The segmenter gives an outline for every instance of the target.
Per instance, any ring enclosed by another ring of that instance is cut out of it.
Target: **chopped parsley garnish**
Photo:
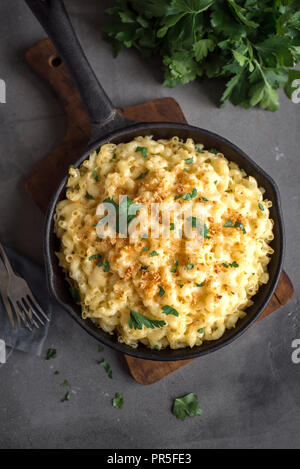
[[[215,186],[218,182],[218,180],[215,180],[214,182]]]
[[[156,350],[160,350],[160,346],[159,345],[155,345],[154,348]]]
[[[97,173],[97,172],[95,169],[92,173],[93,177],[94,178],[97,183],[99,179]]]
[[[244,233],[242,234],[246,234],[246,231],[243,224],[241,223],[235,222],[234,228],[237,228],[242,229],[240,230]]]
[[[195,146],[195,148],[197,152],[202,154],[205,153],[204,151],[197,146]]]
[[[201,284],[197,283],[196,282],[196,286],[199,287],[203,287],[204,286],[204,282],[200,283]]]
[[[168,305],[166,305],[162,307],[162,313],[166,314],[167,315],[173,315],[177,317],[179,316],[179,314],[175,309]]]
[[[192,156],[191,158],[185,159],[185,163],[188,164],[192,164],[194,160],[194,159]]]
[[[162,297],[165,293],[165,291],[163,287],[161,286],[159,286],[159,296],[161,296]]]
[[[183,196],[181,195],[176,195],[174,198],[174,200],[177,200]]]
[[[104,367],[105,370],[109,378],[112,379],[112,371],[110,366],[108,362],[106,362],[108,361],[104,359],[100,362],[97,363]]]
[[[148,266],[141,266],[141,270],[148,270]]]
[[[192,270],[194,268],[194,264],[190,263],[189,264],[185,266],[184,270]]]
[[[78,289],[74,287],[71,287],[69,290],[73,299],[75,303],[80,303],[81,299],[80,297],[80,293]]]
[[[118,392],[115,394],[114,400],[113,398],[112,403],[113,407],[117,408],[122,409],[124,403],[123,394]]]
[[[208,237],[209,231],[209,230],[206,224],[204,223],[202,227],[200,221],[198,218],[194,217],[189,217],[188,216],[187,221],[191,222],[192,228],[196,228],[199,232],[201,236],[202,236],[206,239],[210,239],[209,235]]]
[[[224,192],[231,193],[234,191],[232,189],[229,189]]]
[[[217,154],[219,153],[219,151],[213,148],[212,147],[209,151],[210,153]]]
[[[91,255],[89,258],[89,261],[94,260],[92,259],[98,260],[96,259],[101,259],[102,257],[102,255],[100,254],[93,254],[95,255]]]
[[[51,348],[47,350],[46,360],[55,359],[57,357],[57,353],[56,349]]]
[[[103,265],[103,260],[102,255],[99,261],[100,262],[97,262],[96,266],[98,267],[102,267]]]
[[[178,264],[178,260],[176,260],[174,266],[171,270],[172,273],[176,273]]]
[[[261,211],[264,211],[264,206],[260,203],[258,203],[258,206]]]
[[[85,199],[91,200],[95,198],[87,192],[85,197],[87,198]]]
[[[104,266],[104,272],[109,272],[110,268],[110,265],[108,261],[106,259]]]
[[[98,345],[98,352],[103,352],[104,350],[103,346],[102,345]]]
[[[68,387],[69,385],[69,383],[66,379],[62,384],[61,382],[61,386],[64,387]]]
[[[205,330],[205,328],[201,328],[197,330],[198,333],[203,334]]]
[[[67,392],[64,397],[61,401],[62,402],[69,401],[70,399],[70,392]]]
[[[115,152],[113,155],[113,159],[115,160],[117,158],[117,154]]]
[[[145,247],[141,250],[144,251],[148,251],[150,249],[147,245],[147,247]]]
[[[149,170],[146,170],[146,171],[140,174],[136,179],[137,180],[139,180],[145,177],[149,172]]]
[[[231,220],[229,220],[225,222],[224,227],[233,227],[233,221]]]
[[[180,286],[179,284],[180,288],[183,288],[184,284],[180,284]]]
[[[176,230],[175,229],[175,224],[174,223],[170,223],[170,231]]]
[[[55,375],[59,375],[60,373],[57,369],[54,373]]]
[[[142,147],[138,146],[135,151],[136,152],[141,152],[142,156],[145,158],[147,155],[147,151],[148,151],[146,147]]]
[[[195,188],[194,187],[191,193],[186,193],[181,197],[185,200],[191,200],[197,196],[197,189]]]
[[[175,399],[174,398],[173,409],[173,414],[179,419],[183,421],[187,416],[191,417],[200,416],[202,415],[202,411],[199,404],[197,397],[194,393],[190,393],[186,395]]]
[[[199,197],[199,201],[200,200],[204,202],[209,202],[209,200],[207,198],[203,197]]]
[[[152,257],[160,255],[155,251],[152,251],[150,254],[151,258]]]
[[[222,263],[222,264],[225,268],[232,267],[230,268],[235,268],[239,267],[239,264],[235,261],[231,262],[233,263],[228,264],[226,263]]]
[[[233,225],[233,221],[231,220],[227,220],[224,225],[224,227],[237,228],[242,229],[240,230],[244,233],[242,234],[246,234],[246,231],[243,224],[238,222],[234,222],[236,223]]]
[[[132,310],[130,310],[130,316],[128,324],[131,329],[140,330],[142,330],[143,325],[144,326],[151,329],[158,328],[162,327],[166,325],[165,321],[158,320],[150,318],[147,317],[139,313]]]

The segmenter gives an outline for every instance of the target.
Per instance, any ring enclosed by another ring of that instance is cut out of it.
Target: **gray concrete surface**
[[[157,97],[172,96],[177,99],[190,123],[213,130],[232,140],[256,160],[277,182],[281,192],[287,237],[285,268],[294,283],[296,294],[291,303],[257,325],[232,345],[196,361],[158,383],[147,387],[140,387],[129,375],[123,357],[108,348],[102,355],[97,352],[97,342],[83,331],[61,310],[55,312],[46,346],[57,348],[57,360],[48,361],[16,352],[0,370],[0,448],[221,448],[259,448],[300,447],[300,366],[291,362],[291,341],[300,337],[299,294],[300,281],[299,222],[299,186],[300,170],[299,157],[300,105],[292,104],[282,93],[280,110],[274,114],[256,109],[246,111],[229,105],[221,111],[215,104],[221,90],[221,84],[208,83],[181,86],[173,90],[162,87],[160,66],[157,60],[145,61],[134,51],[124,51],[117,60],[113,60],[111,47],[102,40],[100,29],[105,20],[104,9],[113,2],[94,0],[67,0],[66,4],[88,57],[107,92],[117,105],[130,105]],[[24,60],[24,51],[45,35],[22,0],[2,0],[0,6],[0,77],[7,82],[7,104],[0,106],[0,211],[1,215],[0,232],[1,240],[41,263],[42,229],[43,217],[24,191],[22,180],[48,151],[61,141],[64,133],[64,117],[61,107],[46,84],[29,70]],[[203,413],[201,417],[180,422],[171,413],[172,399],[188,392],[197,392]],[[111,399],[116,391],[124,392],[125,408],[121,411],[111,407]],[[113,371],[113,380],[108,379],[103,368],[95,363],[102,356],[109,360]],[[60,385],[65,378],[71,383],[71,401],[64,403],[59,402],[65,391]],[[61,371],[59,376],[53,375],[56,369]]]

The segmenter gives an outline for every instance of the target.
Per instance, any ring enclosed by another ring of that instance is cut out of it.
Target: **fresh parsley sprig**
[[[263,109],[274,111],[279,108],[278,88],[284,88],[289,99],[294,92],[293,81],[300,78],[300,70],[292,69],[300,60],[300,52],[299,5],[298,1],[272,0],[252,1],[224,0],[116,0],[115,5],[106,11],[113,16],[112,22],[104,27],[105,38],[113,44],[116,57],[124,46],[128,48],[135,47],[145,59],[153,55],[161,55],[164,68],[165,85],[170,87],[195,81],[205,77],[210,79],[221,78],[227,80],[224,92],[220,100],[223,106],[229,99],[234,104],[247,108],[258,105]],[[147,156],[140,147],[143,157]]]

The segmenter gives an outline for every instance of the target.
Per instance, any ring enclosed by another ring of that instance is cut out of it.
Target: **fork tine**
[[[44,318],[45,319],[49,322],[51,320],[48,317],[41,308],[32,293],[30,294],[32,295],[27,295],[27,298],[30,300],[33,305],[40,313]]]
[[[23,304],[20,302],[18,302],[18,304],[20,308],[25,315],[30,321],[30,324],[39,329],[39,326],[35,320],[33,319],[32,314],[32,309],[28,307],[29,308],[29,312],[27,309],[26,304],[24,300],[22,298]]]
[[[16,326],[15,324],[13,312],[11,306],[7,297],[2,296],[3,303],[5,307],[8,314],[9,319],[14,330],[16,330]],[[18,317],[18,322],[20,321]],[[20,327],[20,322],[19,325]]]
[[[28,303],[29,303],[28,300],[26,302],[25,298],[22,298],[22,302],[25,308],[26,312],[26,314],[30,315],[32,323],[37,328],[39,328],[39,326],[37,322],[33,319],[33,315],[44,327],[45,324],[38,314],[35,311]]]
[[[28,313],[35,317],[44,327],[45,323],[38,313],[36,312],[34,308],[30,305],[29,300],[28,300],[24,298],[23,297],[22,301]]]
[[[15,302],[10,299],[10,300],[12,304],[16,314],[20,317],[25,327],[32,331],[31,327],[30,327],[22,310],[19,306],[17,302]]]

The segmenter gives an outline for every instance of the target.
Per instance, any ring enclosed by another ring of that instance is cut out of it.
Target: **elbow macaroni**
[[[119,341],[136,348],[140,342],[149,347],[162,348],[169,347],[173,349],[198,346],[205,341],[218,340],[227,329],[233,328],[238,320],[246,315],[245,309],[252,304],[251,297],[256,294],[261,284],[268,282],[267,266],[273,251],[269,244],[273,237],[273,222],[269,216],[270,201],[263,199],[264,190],[258,187],[256,179],[248,175],[234,163],[227,161],[223,154],[203,149],[203,145],[194,143],[191,138],[184,142],[175,137],[169,140],[154,141],[151,137],[138,137],[128,143],[103,145],[98,152],[93,152],[78,169],[70,167],[65,200],[58,203],[55,216],[55,231],[61,242],[61,248],[57,256],[71,286],[79,291],[83,318],[90,318],[100,327],[109,334],[117,333]],[[194,188],[198,194],[189,203],[202,203],[204,208],[208,233],[199,247],[188,248],[188,240],[176,238],[176,226],[172,227],[169,238],[98,238],[96,231],[97,218],[96,211],[98,204],[108,198],[118,201],[120,195],[128,195],[134,203],[171,202],[176,198],[179,204],[186,204],[182,194],[193,193]],[[164,327],[134,329],[129,326],[130,309],[147,317],[165,322]],[[178,316],[163,313],[163,305],[169,305],[178,312]],[[147,156],[142,154],[137,148],[147,148]]]

